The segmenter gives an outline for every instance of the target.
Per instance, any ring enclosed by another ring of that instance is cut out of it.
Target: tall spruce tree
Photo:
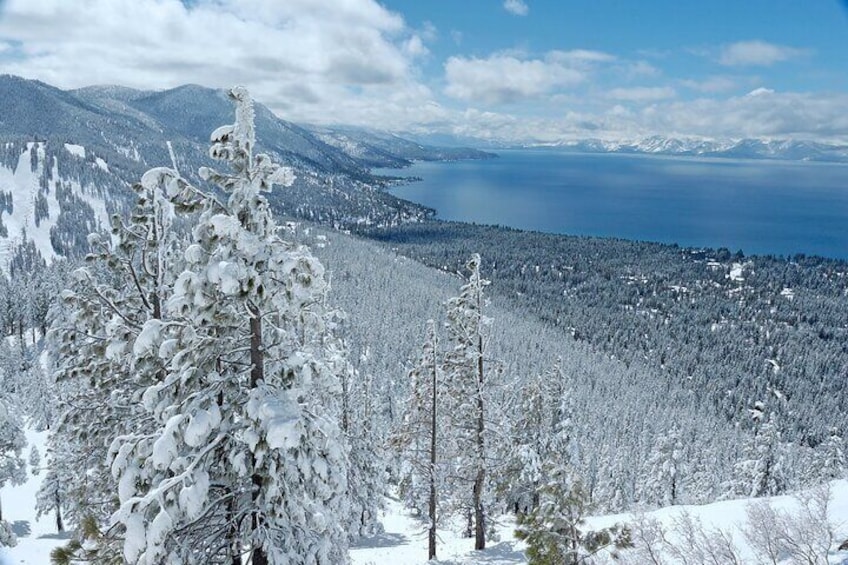
[[[328,329],[323,297],[327,288],[322,264],[305,248],[280,239],[264,193],[275,184],[288,185],[294,180],[290,170],[273,164],[265,154],[254,154],[255,140],[253,106],[246,89],[234,88],[229,94],[236,107],[236,123],[213,131],[210,156],[229,165],[231,174],[202,168],[199,175],[227,194],[226,202],[209,193],[202,196],[202,211],[184,255],[187,263],[164,307],[167,321],[149,320],[133,345],[137,363],[161,358],[167,365],[162,380],[144,390],[143,401],[158,425],[152,433],[121,438],[114,446],[113,470],[119,482],[121,507],[113,519],[125,527],[124,559],[130,563],[195,562],[263,565],[347,562],[347,538],[342,527],[347,514],[346,451],[338,424],[340,387],[334,357],[339,354]]]
[[[457,489],[458,501],[468,514],[469,524],[473,524],[473,532],[476,550],[484,549],[486,541],[486,504],[490,497],[488,492],[490,459],[489,445],[492,422],[488,412],[497,412],[490,404],[495,383],[490,370],[492,363],[486,356],[490,320],[483,314],[488,302],[484,290],[490,283],[480,275],[481,261],[479,254],[474,254],[466,266],[470,276],[458,295],[448,301],[447,322],[449,349],[445,356],[447,410],[452,419],[450,426],[455,451],[452,455],[456,463]]]
[[[393,443],[398,447],[402,459],[401,488],[406,504],[422,516],[426,513],[428,520],[428,560],[436,557],[437,529],[439,514],[440,491],[445,479],[445,467],[440,460],[443,456],[441,452],[445,447],[445,416],[440,405],[440,398],[445,386],[436,325],[433,320],[428,320],[427,335],[418,361],[409,372],[411,394],[405,402],[400,431],[393,438]]]

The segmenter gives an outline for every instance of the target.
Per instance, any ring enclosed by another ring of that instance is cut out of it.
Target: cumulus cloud
[[[575,51],[551,51],[545,58],[523,59],[520,54],[500,53],[483,58],[450,57],[445,64],[446,94],[456,99],[496,104],[516,102],[539,97],[559,89],[572,87],[586,81],[591,64],[612,60],[612,56],[593,51],[579,50]]]
[[[727,66],[770,66],[777,63],[797,58],[806,54],[806,50],[785,46],[778,45],[758,40],[738,42],[724,46],[719,56],[718,63]]]
[[[848,116],[844,111],[848,98],[846,94],[781,93],[761,88],[746,95],[722,99],[703,99],[675,102],[644,112],[643,121],[656,131],[680,131],[703,135],[730,137],[767,137],[813,139],[848,140]]]
[[[427,103],[431,93],[414,79],[414,59],[427,54],[426,31],[409,31],[402,17],[372,0],[285,0],[198,0],[187,6],[179,0],[95,0],[74,3],[63,0],[8,0],[0,5],[0,42],[19,43],[21,56],[0,61],[0,71],[39,79],[63,88],[112,83],[147,89],[171,87],[190,82],[223,88],[237,82],[250,87],[256,97],[287,117],[307,121],[362,121],[375,101],[385,110],[394,104]],[[376,125],[385,125],[386,112]]]
[[[529,13],[529,8],[527,4],[522,0],[504,0],[503,6],[506,11],[514,15],[521,16],[525,16]]]
[[[848,103],[847,94],[826,94],[759,92],[756,96],[744,95],[722,99],[670,100],[656,101],[640,107],[614,104],[591,110],[571,110],[554,117],[516,117],[511,114],[473,109],[451,117],[449,131],[458,135],[510,142],[551,142],[568,139],[596,138],[613,140],[632,139],[655,134],[720,138],[756,137],[782,139],[786,138],[826,140],[844,143],[848,142],[848,115],[843,111]]]

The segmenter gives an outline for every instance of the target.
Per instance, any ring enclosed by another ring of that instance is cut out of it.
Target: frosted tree
[[[29,455],[28,460],[29,467],[32,474],[37,476],[40,472],[41,468],[41,456],[39,451],[36,445],[32,445]]]
[[[487,491],[490,460],[487,443],[492,421],[487,411],[496,412],[490,404],[494,382],[487,368],[492,362],[485,357],[488,339],[487,332],[491,321],[482,314],[488,302],[483,291],[490,282],[480,276],[480,255],[474,254],[466,266],[470,274],[467,283],[462,286],[459,296],[448,300],[447,323],[449,349],[445,357],[447,410],[452,420],[450,426],[456,451],[452,454],[456,463],[457,489],[467,489],[470,485],[470,497],[457,492],[460,505],[464,504],[469,520],[473,525],[473,535],[475,539],[475,550],[484,549],[486,540],[486,502],[490,495]]]
[[[445,416],[441,414],[440,397],[445,386],[435,321],[429,320],[427,326],[427,333],[420,357],[409,373],[410,395],[405,402],[400,431],[392,439],[402,458],[401,481],[401,490],[407,505],[423,516],[425,511],[428,518],[428,559],[434,559],[436,555],[437,529],[439,514],[440,487],[444,482],[445,467],[439,460],[444,456],[439,450],[444,448],[444,438],[440,437],[445,425]]]
[[[63,484],[69,481],[68,473],[62,473],[60,464],[51,464],[36,495],[36,516],[39,517],[50,513],[54,513],[57,532],[65,532],[62,510],[64,504],[63,499],[68,488]]]
[[[673,505],[680,503],[682,480],[685,467],[685,460],[682,443],[679,432],[675,427],[667,432],[657,437],[647,462],[647,475],[643,483],[643,496],[646,501],[662,506]]]
[[[156,170],[144,176],[141,182],[133,187],[139,197],[128,221],[116,216],[112,218],[112,238],[103,238],[98,233],[88,236],[92,251],[86,258],[87,266],[75,270],[69,287],[61,292],[62,306],[52,325],[48,340],[50,355],[53,359],[60,415],[48,442],[48,473],[39,496],[41,512],[51,511],[58,502],[57,523],[62,521],[58,511],[64,511],[64,522],[80,527],[84,520],[99,527],[108,526],[112,513],[118,509],[117,486],[108,463],[109,448],[114,438],[123,433],[150,429],[153,419],[140,408],[140,395],[144,389],[161,378],[164,364],[156,359],[146,363],[133,363],[132,345],[147,322],[162,317],[162,301],[172,280],[169,269],[173,264],[171,224],[174,216],[174,204],[183,194],[183,183]]]
[[[22,457],[22,452],[26,445],[26,440],[18,417],[13,409],[4,399],[0,397],[0,489],[8,484],[15,485],[23,483],[26,479],[26,470],[25,463]],[[0,500],[0,546],[6,545],[10,546],[16,544],[16,538],[3,517],[2,500]]]
[[[742,459],[735,464],[735,493],[750,497],[769,496],[779,494],[785,489],[784,448],[774,411],[767,413],[764,402],[756,402],[753,408],[749,410],[754,434],[747,437],[743,446]]]
[[[385,493],[384,458],[375,430],[373,389],[371,376],[363,376],[340,354],[334,356],[343,365],[337,368],[341,385],[341,412],[340,423],[348,448],[347,482],[348,488],[349,516],[345,528],[350,540],[382,531],[378,516]]]
[[[208,193],[185,255],[187,266],[177,279],[165,309],[168,321],[149,320],[132,346],[138,363],[161,358],[167,364],[163,379],[145,390],[142,401],[158,423],[152,434],[127,435],[114,443],[112,468],[119,485],[120,508],[113,520],[125,528],[124,559],[131,563],[194,562],[262,565],[292,563],[346,563],[348,542],[342,525],[349,511],[346,502],[346,450],[338,423],[339,378],[332,368],[341,365],[326,326],[324,268],[307,249],[279,238],[264,194],[275,184],[289,185],[294,178],[290,170],[273,164],[265,154],[254,154],[255,139],[252,101],[242,87],[229,91],[236,106],[236,123],[214,131],[210,156],[228,164],[231,174],[202,168],[199,175],[228,195],[225,202]]]
[[[837,428],[831,428],[827,439],[818,446],[816,448],[813,455],[813,467],[810,474],[819,481],[828,481],[845,478],[846,474],[846,459],[844,451],[844,442],[842,437]]]
[[[526,513],[539,505],[539,490],[545,483],[545,477],[558,469],[566,469],[570,464],[570,438],[572,422],[571,394],[562,371],[560,359],[550,370],[524,382],[520,388],[518,407],[511,431],[511,441],[505,458],[507,462],[505,470],[499,474],[499,487],[508,503],[516,513]]]

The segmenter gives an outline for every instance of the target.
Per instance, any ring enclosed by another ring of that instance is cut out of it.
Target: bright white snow
[[[455,531],[444,528],[439,531],[438,562],[427,562],[426,524],[411,516],[397,500],[388,499],[383,517],[384,532],[357,542],[350,550],[351,565],[425,565],[435,563],[443,565],[468,565],[482,563],[489,565],[517,565],[526,563],[523,552],[524,545],[512,537],[514,526],[511,518],[503,516],[496,528],[501,540],[491,542],[486,550],[479,552],[473,550],[473,540],[461,537]],[[35,495],[46,472],[42,471],[38,476],[29,475],[29,481],[19,486],[6,486],[1,491],[4,516],[13,526],[18,536],[17,547],[0,549],[0,565],[43,565],[49,563],[50,550],[67,542],[67,535],[57,536],[55,529],[55,517],[50,515],[35,519]],[[656,519],[668,528],[685,511],[702,523],[705,529],[720,528],[730,532],[747,565],[757,564],[741,532],[750,499],[739,499],[698,506],[675,506],[648,512],[647,517]],[[829,557],[829,564],[845,563],[848,552],[838,552],[835,547],[848,537],[848,479],[832,482],[831,522],[837,527],[834,546]],[[635,518],[631,513],[588,518],[589,527],[605,527],[617,522],[629,522]],[[775,508],[793,511],[798,508],[798,500],[792,496],[780,496],[769,499]],[[27,440],[45,454],[47,433],[27,431]],[[192,509],[194,502],[192,493],[187,493],[179,502],[185,509]],[[204,476],[197,475],[194,488],[200,493],[207,487]],[[156,527],[151,527],[150,535],[156,535]]]

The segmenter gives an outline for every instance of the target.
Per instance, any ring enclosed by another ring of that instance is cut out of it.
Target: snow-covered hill
[[[173,161],[190,183],[203,184],[196,174],[199,167],[213,165],[207,154],[209,133],[232,118],[231,105],[223,92],[190,84],[157,93],[114,86],[101,86],[65,91],[40,82],[7,75],[0,77],[0,97],[4,102],[0,123],[0,267],[8,267],[13,252],[25,239],[33,243],[44,259],[85,251],[84,241],[89,231],[108,227],[108,214],[125,209],[133,199],[129,188],[149,167],[171,166]],[[294,167],[297,179],[292,187],[272,193],[270,200],[276,212],[339,226],[358,224],[387,224],[420,219],[432,213],[426,208],[397,198],[381,189],[393,181],[371,174],[370,167],[403,167],[415,159],[479,158],[489,156],[479,151],[424,146],[389,134],[347,128],[314,130],[280,119],[270,109],[256,103],[256,125],[262,149],[276,161]]]
[[[8,142],[3,145],[3,154],[0,160],[0,199],[3,203],[0,207],[0,270],[7,271],[18,249],[26,242],[30,242],[41,257],[48,262],[76,245],[76,240],[84,239],[83,232],[108,231],[110,214],[121,209],[130,193],[122,179],[110,173],[107,162],[79,145],[42,142]]]
[[[587,529],[606,527],[614,523],[628,523],[632,529],[635,548],[623,551],[619,562],[634,565],[653,562],[646,555],[646,541],[651,539],[652,547],[657,551],[655,563],[670,564],[684,563],[684,558],[674,553],[681,547],[693,552],[701,550],[697,544],[712,543],[713,550],[721,549],[716,540],[725,539],[733,546],[740,565],[755,565],[766,562],[744,532],[758,528],[748,520],[750,509],[771,507],[779,517],[799,519],[797,524],[806,524],[804,543],[814,548],[817,541],[813,520],[802,520],[804,503],[813,499],[815,493],[804,491],[797,494],[763,499],[739,499],[698,506],[675,506],[638,514],[625,514],[589,517],[586,522]],[[0,565],[44,565],[49,563],[52,549],[67,542],[67,534],[56,533],[55,518],[51,515],[36,517],[34,507],[36,493],[45,474],[28,469],[28,482],[18,486],[6,486],[0,492],[4,515],[18,536],[16,547],[0,549]],[[396,499],[388,499],[382,521],[386,532],[359,541],[350,551],[351,565],[424,565],[428,563],[425,524],[407,512]],[[512,516],[500,516],[496,530],[500,539],[489,542],[489,548],[481,552],[472,550],[473,541],[458,535],[459,527],[441,529],[438,547],[438,563],[445,565],[466,565],[484,563],[491,565],[518,565],[526,563],[524,544],[513,537],[515,525]],[[827,516],[832,527],[832,540],[826,561],[823,552],[814,564],[839,564],[848,561],[848,551],[838,551],[839,544],[848,537],[848,479],[829,483],[831,496]],[[27,441],[38,448],[44,461],[47,433],[28,430]],[[777,563],[787,565],[801,562],[785,554]],[[688,564],[713,563],[706,555],[701,561],[688,555]],[[665,542],[650,535],[661,531],[666,538]],[[601,556],[598,563],[612,562]]]

